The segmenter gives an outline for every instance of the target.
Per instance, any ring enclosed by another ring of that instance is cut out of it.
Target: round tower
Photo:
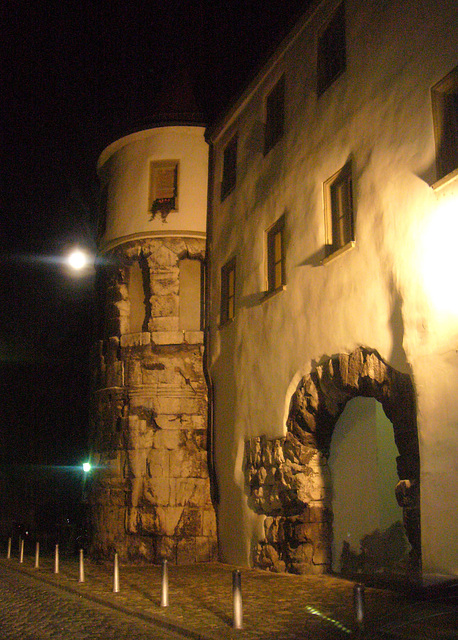
[[[130,134],[115,141],[102,152],[98,164],[101,189],[99,294],[101,303],[101,339],[97,342],[92,418],[92,461],[95,467],[90,496],[93,527],[93,548],[96,553],[109,556],[116,550],[122,558],[143,558],[154,561],[165,558],[178,563],[210,561],[216,557],[216,523],[211,500],[207,458],[207,393],[203,370],[203,269],[207,206],[208,146],[204,138],[204,127],[196,123],[177,124],[171,116],[160,119],[156,126]]]

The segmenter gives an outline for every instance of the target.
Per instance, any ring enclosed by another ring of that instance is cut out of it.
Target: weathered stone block
[[[151,334],[153,343],[157,345],[178,345],[183,343],[184,339],[184,335],[183,331],[169,330],[171,331],[155,331]]]
[[[137,386],[142,384],[142,374],[141,361],[134,359],[129,359],[127,362],[127,379],[126,381],[129,386]]]
[[[179,316],[179,297],[175,294],[169,294],[167,295],[153,295],[150,297],[151,313],[152,318],[171,318]],[[161,331],[175,331],[177,329],[170,327],[165,328]],[[160,331],[162,329],[154,329],[151,331]]]
[[[156,561],[159,561],[163,559],[166,559],[172,562],[176,562],[177,552],[177,540],[171,537],[167,536],[161,536],[156,539]]]
[[[170,503],[177,505],[186,505],[198,507],[209,506],[211,502],[209,487],[209,481],[205,479],[193,478],[178,478],[171,481],[171,488]]]
[[[154,443],[154,447],[158,449],[174,450],[179,448],[182,440],[182,434],[181,430],[159,430],[155,432]]]
[[[189,538],[185,538],[178,541],[177,546],[177,564],[191,564],[196,562],[196,541],[194,537]]]
[[[147,454],[146,459],[148,467],[148,476],[152,478],[161,478],[169,476],[169,453],[166,451],[155,449],[150,449]]]
[[[313,564],[318,565],[331,565],[331,545],[319,542],[314,545],[313,557],[312,560]]]
[[[176,530],[182,516],[183,512],[183,507],[159,506],[156,510],[157,515],[160,521],[161,533],[168,536],[172,536],[176,535]]]
[[[183,510],[179,523],[175,530],[176,531],[175,535],[181,536],[188,538],[191,536],[195,536],[202,535],[202,510],[198,508],[186,506]]]
[[[177,415],[156,415],[154,419],[155,423],[160,430],[181,430],[183,423],[182,417]]]
[[[165,332],[170,331],[179,331],[179,315],[171,315],[166,317],[158,316],[152,316],[148,324],[148,328],[150,332],[163,331]]]
[[[154,505],[165,506],[170,505],[170,480],[167,478],[161,478],[157,477],[153,479],[145,478],[143,488],[143,494],[146,501]]]
[[[187,344],[194,345],[198,345],[203,344],[204,336],[204,332],[202,331],[185,331],[184,334],[184,339]]]
[[[198,478],[204,478],[208,476],[208,470],[204,461],[202,453],[195,448],[187,447],[189,448],[183,448],[170,452],[170,476],[177,478],[185,478],[189,477]]]
[[[179,294],[179,267],[172,267],[165,270],[158,271],[150,273],[150,282],[151,292],[155,295],[162,296],[172,294]]]
[[[195,561],[199,563],[202,562],[209,562],[213,559],[212,556],[212,542],[209,538],[202,536],[197,536],[195,540],[196,544],[195,551]]]
[[[202,510],[202,535],[207,537],[216,539],[217,529],[215,513],[213,507],[209,507]]]

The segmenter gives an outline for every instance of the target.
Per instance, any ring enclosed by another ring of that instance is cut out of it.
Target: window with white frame
[[[280,289],[285,283],[285,256],[284,237],[285,217],[283,214],[271,228],[267,230],[267,292],[269,293]]]
[[[172,160],[168,161],[151,161],[150,166],[149,210],[153,219],[159,214],[164,222],[170,212],[178,210],[178,172],[179,164],[177,160]]]
[[[324,183],[325,218],[327,255],[331,255],[347,246],[351,246],[354,241],[354,216],[351,161],[349,162]]]

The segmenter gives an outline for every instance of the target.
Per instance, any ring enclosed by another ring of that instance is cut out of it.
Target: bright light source
[[[90,472],[91,468],[91,464],[88,462],[84,462],[83,465],[83,471],[86,473]]]
[[[456,236],[458,232],[458,226],[457,203],[456,199],[449,199],[441,202],[429,220],[423,232],[422,260],[421,269],[424,285],[432,303],[438,311],[447,312],[458,316],[458,297],[456,293],[456,275],[458,271],[458,264],[456,246]]]
[[[68,265],[73,269],[78,271],[82,269],[87,266],[88,262],[88,257],[86,253],[79,249],[74,249],[69,255],[67,259]]]

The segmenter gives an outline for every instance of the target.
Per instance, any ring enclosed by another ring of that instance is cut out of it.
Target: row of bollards
[[[234,570],[232,574],[233,621],[231,626],[235,629],[243,629],[243,610],[242,597],[241,574],[240,570]],[[355,583],[353,591],[353,604],[355,619],[357,626],[360,631],[364,630],[365,607],[365,602],[364,585]],[[161,598],[160,607],[169,607],[169,594],[168,561],[164,559],[161,566]],[[119,563],[118,553],[114,554],[113,592],[117,594],[120,590]],[[84,562],[84,554],[83,549],[79,549],[79,572],[78,583],[85,583]],[[59,545],[56,543],[54,555],[54,574],[59,574]],[[19,563],[23,565],[24,559],[24,541],[21,537],[19,540]],[[34,568],[39,569],[39,553],[40,549],[39,542],[36,542],[35,557],[35,561]],[[7,555],[7,559],[11,559],[12,538],[8,538]]]

